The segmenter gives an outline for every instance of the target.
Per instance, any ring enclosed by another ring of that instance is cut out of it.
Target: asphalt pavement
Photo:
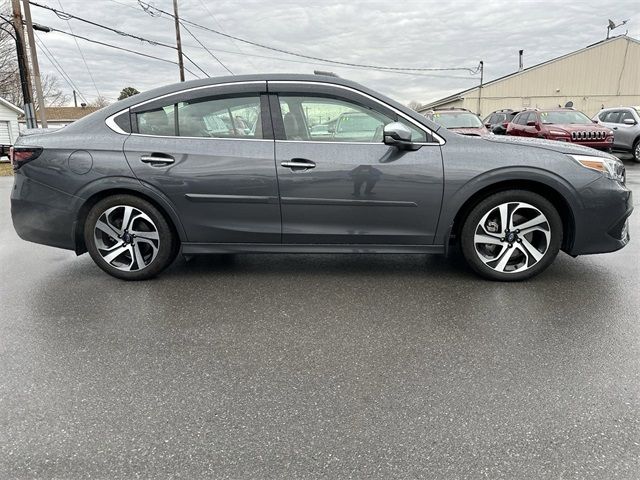
[[[640,210],[632,217],[630,246],[616,253],[575,258],[562,254],[550,269],[531,281],[513,284],[492,283],[475,277],[460,259],[418,255],[252,255],[200,257],[188,263],[180,259],[157,280],[130,284],[106,276],[87,256],[20,241],[12,227],[8,208],[12,178],[0,178],[0,479],[280,478],[583,479],[640,479]],[[630,184],[640,204],[640,165],[628,165]]]

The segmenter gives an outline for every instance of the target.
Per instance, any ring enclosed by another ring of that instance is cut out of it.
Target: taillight
[[[11,164],[14,170],[17,170],[24,165],[29,162],[39,157],[43,149],[39,147],[11,147],[9,151],[9,156]]]

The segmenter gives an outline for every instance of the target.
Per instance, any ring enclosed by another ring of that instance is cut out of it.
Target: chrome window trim
[[[179,90],[169,93],[132,105],[113,114],[105,119],[105,124],[116,133],[128,135],[152,136],[155,137],[172,138],[176,136],[145,135],[131,132],[129,133],[123,130],[115,123],[114,118],[128,110],[133,109],[164,98],[183,93],[226,86],[235,85],[263,84],[266,89],[266,80],[262,80],[258,81],[250,81],[228,82],[217,84],[206,85]],[[218,138],[216,137],[178,137],[181,138]]]
[[[342,85],[332,83],[311,81],[298,81],[294,80],[288,81],[285,80],[279,81],[268,81],[268,84],[290,84],[313,85],[320,85],[332,87],[350,91],[362,96],[391,110],[423,131],[427,134],[431,134],[438,142],[433,142],[419,143],[423,145],[431,145],[435,144],[442,145],[446,143],[444,139],[424,125],[408,116],[396,108],[368,94],[354,88]],[[333,142],[336,143],[347,143],[345,142]],[[307,142],[303,140],[299,142]]]
[[[273,139],[253,138],[231,137],[197,137],[187,136],[165,135],[142,134],[136,133],[129,134],[133,136],[146,137],[160,138],[171,139],[186,139],[209,140],[233,140],[250,141],[269,142],[273,142]]]
[[[119,115],[128,111],[128,108],[120,111],[106,118],[105,121],[106,126],[110,128],[113,131],[118,134],[130,135],[131,133],[125,131],[115,123],[115,117],[119,116]]]
[[[331,141],[309,140],[283,140],[277,139],[276,142],[285,143],[311,143],[318,144],[349,145],[386,145],[383,141],[377,142],[356,142]],[[416,145],[427,146],[438,146],[442,144],[436,142],[412,142]]]
[[[232,82],[228,82],[217,84],[206,85],[180,90],[162,95],[139,103],[131,106],[128,108],[132,109],[166,98],[179,94],[201,90],[226,86],[237,85],[264,84],[266,88],[266,80],[259,81],[248,81]]]
[[[195,139],[230,140],[273,141],[272,139],[251,139],[235,138],[213,137],[195,137],[160,135],[154,135],[134,133],[129,133],[121,129],[115,122],[114,118],[123,113],[130,110],[164,98],[183,93],[220,87],[234,85],[252,85],[264,84],[266,88],[268,83],[281,84],[320,85],[351,91],[391,110],[426,133],[431,135],[438,141],[434,142],[414,142],[420,145],[443,145],[447,142],[434,131],[408,116],[396,108],[370,95],[351,87],[326,82],[286,80],[276,81],[259,80],[260,81],[254,81],[227,82],[218,84],[206,85],[171,92],[133,105],[123,109],[113,114],[105,119],[106,126],[116,133],[120,134],[161,138],[178,138]],[[356,144],[372,144],[376,145],[383,144],[382,142],[328,142],[297,140],[277,140],[282,142],[318,143],[327,144],[325,143],[345,144],[349,143]]]

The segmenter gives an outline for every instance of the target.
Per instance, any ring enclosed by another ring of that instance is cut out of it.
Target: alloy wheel
[[[527,203],[521,202],[510,202],[500,204],[492,209],[482,217],[475,230],[474,241],[475,252],[483,263],[497,272],[508,274],[522,272],[531,268],[543,258],[549,248],[552,233],[548,219],[539,209]]]
[[[139,271],[150,265],[157,256],[160,244],[160,237],[157,226],[147,214],[135,207],[127,205],[118,205],[108,209],[99,216],[94,229],[95,244],[100,255],[105,262],[116,269],[124,271]]]

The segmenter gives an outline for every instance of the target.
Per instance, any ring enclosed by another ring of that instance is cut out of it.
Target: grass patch
[[[12,176],[13,174],[13,169],[10,163],[6,163],[2,162],[1,164],[0,162],[0,176]]]

